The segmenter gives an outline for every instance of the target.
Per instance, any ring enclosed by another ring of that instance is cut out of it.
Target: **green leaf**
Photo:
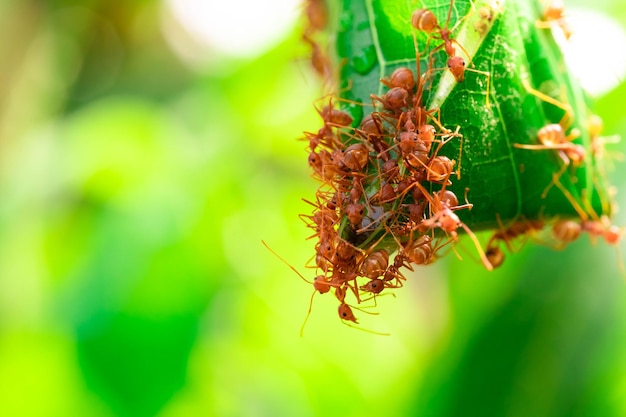
[[[340,83],[341,97],[361,104],[340,104],[355,117],[354,127],[358,126],[363,115],[372,112],[370,94],[382,96],[387,89],[380,81],[399,67],[419,68],[422,74],[428,73],[430,78],[423,96],[425,107],[439,110],[440,124],[453,131],[458,127],[463,139],[455,138],[442,147],[439,153],[457,161],[461,176],[449,187],[458,197],[466,194],[474,209],[457,212],[464,222],[474,230],[491,229],[520,220],[548,220],[556,218],[594,217],[611,212],[608,188],[594,155],[588,125],[590,115],[583,93],[567,69],[551,30],[537,27],[542,13],[540,5],[534,1],[454,1],[450,9],[450,1],[345,0],[335,14],[337,62],[341,64]],[[515,144],[539,144],[537,133],[544,126],[561,121],[565,113],[563,106],[571,106],[573,118],[562,123],[568,133],[578,128],[580,135],[573,141],[585,148],[585,162],[577,167],[570,164],[567,168],[555,150],[520,149]],[[456,40],[455,47],[469,63],[464,82],[457,83],[445,67],[448,58],[440,40],[414,29],[411,24],[412,11],[424,7],[433,12],[442,27],[450,11],[449,28],[454,28],[451,37]],[[380,181],[372,181],[368,194],[375,193]],[[554,174],[561,172],[560,187],[554,186]],[[564,105],[555,106],[544,95]]]

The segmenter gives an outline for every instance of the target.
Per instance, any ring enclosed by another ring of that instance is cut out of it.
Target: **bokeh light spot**
[[[610,17],[590,9],[578,8],[570,8],[568,12],[567,19],[573,30],[573,34],[568,42],[560,42],[569,68],[578,77],[584,89],[593,96],[599,96],[608,92],[617,86],[623,80],[626,73],[626,55],[617,51],[626,51],[626,32],[623,27]]]
[[[270,2],[250,0],[233,0],[227,1],[167,0],[166,4],[174,17],[188,32],[195,41],[232,56],[257,56],[279,41],[293,25],[300,12],[297,0],[275,0]]]

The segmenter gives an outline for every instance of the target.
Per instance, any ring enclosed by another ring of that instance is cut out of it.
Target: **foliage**
[[[403,66],[415,67],[417,48],[421,73],[433,78],[426,87],[423,100],[428,108],[437,109],[442,124],[450,130],[460,127],[463,140],[453,140],[440,150],[442,154],[458,160],[462,177],[449,188],[460,196],[469,188],[468,198],[474,203],[474,210],[459,213],[467,224],[475,229],[496,228],[520,219],[542,220],[554,217],[578,217],[577,211],[559,188],[553,186],[544,198],[543,190],[555,181],[552,175],[561,171],[563,163],[555,151],[518,149],[514,144],[537,144],[537,131],[549,124],[563,122],[565,128],[580,131],[578,141],[586,150],[586,164],[574,168],[570,166],[559,179],[577,202],[589,212],[610,214],[608,187],[596,164],[588,127],[590,113],[581,90],[568,71],[550,30],[538,28],[534,23],[542,18],[541,6],[535,1],[510,2],[496,1],[455,1],[451,10],[449,1],[421,1],[420,6],[433,11],[440,25],[455,28],[456,48],[472,52],[464,83],[457,83],[446,68],[447,54],[431,34],[413,30],[409,17],[419,4],[413,2],[373,1],[345,1],[338,17],[337,34],[337,52],[340,64],[343,96],[359,103],[370,103],[370,94],[383,95],[383,85],[377,80],[389,76],[394,69]],[[544,100],[533,89],[571,109],[572,117],[566,118],[564,110]],[[356,123],[360,121],[361,107],[352,105]],[[452,12],[447,24],[448,11]]]
[[[308,208],[299,198],[313,194],[303,143],[293,140],[320,122],[311,105],[319,93],[299,54],[304,54],[297,30],[257,59],[214,58],[207,66],[189,66],[164,39],[162,3],[150,0],[123,4],[104,0],[0,1],[0,23],[6,38],[0,45],[0,178],[0,415],[34,417],[79,415],[108,416],[391,415],[463,415],[624,416],[626,301],[613,253],[584,239],[560,253],[529,243],[502,269],[490,275],[470,260],[450,260],[410,276],[404,292],[378,301],[385,318],[373,318],[366,324],[391,331],[392,337],[377,337],[342,326],[330,301],[318,296],[303,339],[297,336],[312,291],[261,246],[262,238],[300,270],[313,251],[298,215]],[[619,107],[623,86],[598,101],[608,131],[625,134],[626,119]],[[626,19],[615,4],[614,16]]]

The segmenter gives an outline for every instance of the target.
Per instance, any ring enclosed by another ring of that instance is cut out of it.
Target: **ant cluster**
[[[359,324],[353,310],[372,314],[367,309],[385,289],[401,288],[406,280],[404,270],[413,271],[415,265],[430,264],[440,257],[443,249],[449,246],[454,251],[459,232],[465,232],[472,241],[483,265],[488,271],[501,265],[505,257],[502,245],[513,251],[511,244],[514,240],[543,230],[551,224],[553,235],[561,247],[577,239],[583,231],[616,246],[623,231],[612,225],[606,216],[597,216],[590,205],[583,208],[559,180],[569,167],[581,167],[587,159],[586,148],[573,142],[581,132],[572,126],[574,117],[570,107],[524,84],[528,93],[563,110],[565,114],[559,123],[546,125],[536,133],[539,144],[514,144],[515,148],[535,151],[548,150],[555,152],[562,163],[542,197],[554,186],[561,190],[579,215],[578,221],[566,219],[538,220],[515,220],[505,228],[498,219],[500,227],[491,237],[484,250],[473,232],[459,217],[457,212],[472,209],[466,187],[462,203],[451,187],[461,176],[460,164],[463,139],[460,126],[452,128],[443,126],[437,108],[428,108],[424,103],[424,93],[430,89],[437,71],[449,71],[457,82],[464,82],[465,71],[473,71],[487,75],[487,101],[489,97],[489,74],[468,67],[464,57],[471,56],[452,35],[456,28],[448,29],[453,5],[451,1],[445,25],[440,25],[432,11],[423,7],[413,12],[409,22],[416,32],[426,35],[427,68],[422,73],[422,63],[415,39],[416,68],[399,67],[389,76],[380,80],[385,93],[371,94],[371,107],[342,98],[329,97],[316,109],[323,122],[317,132],[305,132],[303,138],[308,144],[308,163],[313,177],[321,183],[313,201],[304,200],[312,206],[312,214],[300,215],[312,232],[310,239],[315,239],[315,280],[309,281],[285,261],[301,277],[314,286],[311,302],[316,294],[333,293],[338,301],[338,315],[344,324]],[[312,64],[316,71],[328,81],[330,63],[313,36],[326,25],[326,11],[322,0],[309,0],[304,3],[308,22],[303,37],[312,48]],[[474,24],[474,29],[483,36],[494,19],[494,10],[484,7],[478,10],[480,18]],[[590,159],[599,158],[603,143],[597,123],[589,126],[592,154]],[[446,68],[435,68],[435,54],[442,51],[447,55]],[[445,145],[455,141],[460,152],[458,162],[445,155],[452,155]],[[366,115],[357,121],[346,109],[358,107]]]
[[[312,238],[316,239],[315,268],[320,272],[312,283],[315,293],[333,292],[339,303],[338,315],[345,322],[357,323],[353,309],[368,312],[358,304],[373,300],[387,288],[400,288],[406,279],[401,270],[435,262],[442,247],[456,242],[460,228],[471,237],[485,267],[491,271],[492,266],[471,229],[459,219],[456,211],[473,208],[465,193],[465,202],[461,204],[457,195],[449,189],[459,172],[455,171],[456,161],[439,153],[448,142],[464,140],[458,128],[452,130],[444,127],[439,119],[437,110],[428,110],[423,103],[423,94],[434,73],[432,54],[443,48],[449,57],[448,68],[459,82],[463,80],[466,63],[456,52],[450,29],[439,25],[433,13],[426,9],[418,9],[411,16],[412,27],[443,43],[431,49],[429,68],[422,75],[419,54],[416,47],[416,70],[400,66],[387,78],[380,79],[387,91],[381,95],[371,94],[372,111],[365,115],[356,126],[351,114],[334,105],[366,106],[343,99],[330,97],[317,111],[322,120],[322,126],[315,132],[305,132],[309,153],[308,162],[314,177],[321,183],[314,201],[304,200],[313,207],[312,214],[301,216],[313,233]],[[347,299],[353,296],[354,303]]]

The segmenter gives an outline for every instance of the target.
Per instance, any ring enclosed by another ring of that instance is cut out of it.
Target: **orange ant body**
[[[415,85],[415,78],[412,70],[408,68],[404,67],[398,67],[392,74],[388,80],[384,79],[380,79],[382,83],[391,89],[394,88],[401,88],[408,92],[406,93],[411,93]]]
[[[466,208],[471,209],[473,205],[469,203],[463,205],[459,205],[456,195],[450,191],[445,189],[445,183],[444,188],[428,197],[430,204],[431,216],[420,224],[420,228],[439,228],[447,234],[451,236],[453,240],[457,240],[458,233],[457,230],[459,227],[465,230],[472,240],[486,269],[492,270],[493,266],[485,255],[476,236],[467,225],[461,221],[454,211]]]
[[[421,62],[414,31],[416,68],[400,67],[380,80],[387,92],[370,95],[373,109],[360,120],[353,120],[352,115],[363,113],[364,104],[351,102],[361,108],[349,112],[333,106],[334,97],[316,108],[322,122],[318,132],[306,132],[303,139],[308,142],[309,160],[314,178],[322,183],[313,202],[307,202],[313,207],[312,214],[301,216],[311,230],[315,245],[314,267],[318,275],[312,282],[297,274],[314,287],[305,324],[309,316],[315,294],[331,292],[339,302],[338,315],[345,325],[358,324],[354,309],[361,310],[362,303],[376,299],[384,289],[402,287],[405,280],[402,269],[430,263],[436,259],[438,250],[458,239],[459,227],[467,232],[477,247],[482,262],[489,269],[493,268],[470,228],[460,220],[456,211],[474,207],[467,201],[460,205],[455,194],[446,188],[453,184],[452,177],[455,172],[460,178],[460,168],[453,159],[438,153],[447,142],[463,135],[442,126],[438,108],[427,109],[421,102],[432,73],[435,51],[443,49],[448,57],[448,68],[456,81],[463,81],[469,54],[452,35],[460,22],[448,29],[453,7],[451,1],[445,25],[440,25],[432,12],[422,8],[412,15],[413,26],[429,35],[428,41],[437,40],[442,43],[429,51],[430,62],[426,74],[421,74]],[[325,15],[317,15],[318,1],[311,0],[305,5],[310,23],[303,37],[313,48],[313,62],[319,72],[329,72],[323,51],[316,42],[313,32],[325,24]],[[464,57],[458,55],[458,48],[465,52]],[[445,78],[454,83],[447,71]],[[434,238],[436,233],[448,236]],[[397,250],[397,254],[390,260],[391,254]]]
[[[407,266],[405,262],[409,261],[410,262],[417,265],[423,265],[429,263],[434,253],[432,245],[432,238],[427,235],[421,235],[418,239],[403,246],[402,251],[398,254],[394,260],[394,266],[396,270],[401,266]]]
[[[378,277],[383,275],[386,270],[388,266],[389,255],[387,251],[383,249],[381,249],[373,252],[368,255],[363,262],[361,266],[362,275],[371,279],[374,279]]]
[[[599,219],[595,220],[583,220],[580,227],[591,236],[595,238],[600,237],[608,244],[614,246],[618,244],[624,232],[623,229],[611,224],[607,216],[603,216]]]
[[[571,164],[580,165],[583,161],[585,157],[585,149],[581,145],[573,144],[571,141],[577,138],[580,134],[577,129],[573,129],[569,135],[566,135],[564,128],[561,124],[548,124],[539,129],[537,136],[542,145],[513,144],[517,148],[535,150],[555,150],[566,166]]]
[[[549,4],[544,8],[542,20],[536,22],[536,26],[539,28],[550,29],[556,24],[561,30],[566,40],[570,39],[573,33],[565,15],[565,8],[562,0],[548,0]]]
[[[341,110],[335,108],[332,104],[332,98],[328,104],[322,110],[316,109],[316,110],[324,122],[324,126],[343,127],[347,127],[353,122],[353,118],[347,113]]]
[[[467,58],[471,61],[471,55],[457,40],[452,38],[452,34],[460,23],[469,15],[457,21],[453,28],[449,30],[449,24],[452,12],[454,1],[451,0],[444,28],[439,24],[434,14],[429,9],[417,9],[412,13],[411,23],[414,28],[429,35],[428,42],[432,39],[443,41],[443,43],[430,51],[431,61],[431,68],[428,72],[437,70],[432,65],[435,52],[443,48],[448,57],[446,67],[453,76],[456,82],[464,82],[466,70],[476,73],[484,75],[487,80],[486,107],[490,107],[489,97],[490,93],[491,75],[489,72],[480,70],[473,68],[468,68],[468,63],[462,56],[458,55],[455,45],[461,49]],[[495,9],[488,7],[484,7],[479,11],[481,19],[476,21],[475,28],[483,37],[486,34],[494,18],[495,13]]]
[[[393,87],[385,93],[382,97],[372,94],[370,96],[373,104],[376,101],[380,102],[386,110],[393,111],[396,115],[404,112],[404,111],[409,105],[410,99],[409,101],[410,94],[405,88],[401,87]]]
[[[432,158],[428,165],[427,174],[427,180],[434,183],[442,183],[442,181],[447,182],[454,169],[455,161],[451,160],[445,156],[437,156]]]
[[[555,151],[562,161],[564,166],[558,171],[555,177],[557,181],[570,164],[576,167],[584,163],[586,156],[586,152],[584,147],[578,144],[571,142],[580,136],[580,131],[576,128],[571,129],[570,133],[566,134],[572,122],[573,114],[571,107],[531,87],[528,82],[524,80],[524,85],[527,91],[540,99],[561,109],[565,112],[558,124],[548,124],[539,129],[537,133],[537,137],[541,144],[521,144],[515,143],[514,147],[522,149],[535,150],[551,150]],[[554,182],[547,186],[542,195],[544,199],[548,192],[554,184]]]
[[[315,31],[319,31],[324,29],[327,25],[328,21],[328,11],[324,0],[306,0],[304,3],[304,8],[305,14],[307,18],[307,28],[305,29],[305,33],[311,33]]]
[[[345,151],[343,157],[343,161],[344,165],[354,172],[358,172],[363,170],[366,167],[369,160],[369,150],[366,145],[362,144],[355,144],[348,147]]]
[[[513,252],[512,241],[521,236],[530,234],[543,229],[544,225],[543,221],[516,221],[507,228],[505,228],[500,222],[499,216],[497,217],[500,225],[500,229],[492,235],[487,244],[485,252],[487,257],[495,268],[500,266],[504,262],[505,256],[499,245],[503,241],[510,253]]]
[[[345,320],[353,322],[358,325],[358,322],[352,311],[351,307],[347,304],[343,303],[339,305],[338,310],[339,317],[343,320]]]
[[[552,229],[553,236],[560,242],[563,244],[567,244],[572,242],[578,239],[584,227],[579,223],[575,221],[571,220],[560,220],[553,224]]]
[[[460,44],[450,37],[456,26],[450,30],[448,27],[454,2],[451,1],[446,21],[446,24],[444,28],[441,27],[433,13],[427,9],[419,9],[414,11],[411,19],[411,23],[414,28],[432,35],[434,32],[438,32],[438,39],[443,41],[443,47],[448,57],[447,66],[450,71],[458,82],[463,82],[466,68],[466,64],[463,58],[456,55],[456,50],[453,44],[454,42],[462,49]],[[432,50],[431,54],[441,48],[441,44],[440,46]]]
[[[306,32],[302,36],[302,40],[308,44],[311,48],[310,63],[315,72],[325,81],[323,82],[330,84],[332,80],[332,65],[331,60],[319,44]]]

